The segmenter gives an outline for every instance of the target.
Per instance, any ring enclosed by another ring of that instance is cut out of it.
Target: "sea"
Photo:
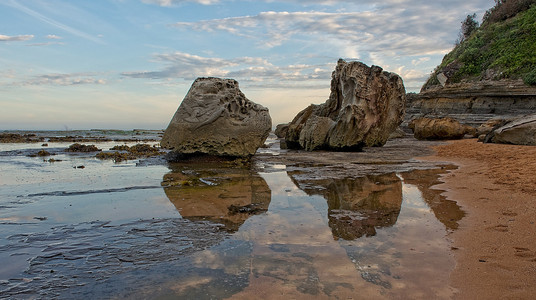
[[[158,149],[162,130],[85,130],[81,131],[3,131],[0,135],[18,137],[18,141],[5,139],[0,146],[0,299],[413,299],[417,298],[450,299],[456,291],[448,285],[449,275],[455,266],[454,253],[449,237],[465,214],[455,202],[447,200],[435,186],[448,168],[367,174],[359,177],[337,178],[306,176],[299,170],[261,157],[292,155],[291,150],[281,149],[279,140],[272,134],[253,162],[211,161],[185,162],[171,160],[164,149],[162,155],[117,161],[97,157],[98,153],[112,153],[114,147],[146,144]],[[71,152],[66,150],[74,143],[96,146],[97,151]],[[358,166],[368,170],[375,166]]]

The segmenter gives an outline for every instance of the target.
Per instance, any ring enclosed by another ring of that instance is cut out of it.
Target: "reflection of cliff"
[[[295,184],[309,194],[319,194],[326,198],[328,203],[328,213],[329,225],[335,238],[342,238],[346,240],[356,239],[365,236],[375,236],[377,227],[389,227],[396,223],[402,205],[402,185],[400,180],[395,174],[377,175],[371,175],[359,178],[310,180],[298,179],[297,174],[289,173]]]
[[[250,215],[265,212],[268,208],[271,198],[271,191],[263,178],[251,170],[226,166],[188,165],[189,166],[174,165],[171,172],[163,176],[162,185],[167,196],[184,218],[192,220],[204,220],[224,224],[226,230],[234,232],[243,224]]]
[[[439,175],[447,171],[443,169],[433,169],[429,170],[417,170],[410,172],[402,173],[401,176],[403,177],[404,183],[414,185],[418,187],[422,194],[423,199],[432,210],[437,219],[446,226],[446,229],[453,230],[458,228],[458,222],[463,218],[465,214],[457,204],[455,201],[448,200],[441,194],[445,191],[430,188],[433,186],[441,183],[439,180]],[[456,167],[446,167],[451,169]]]

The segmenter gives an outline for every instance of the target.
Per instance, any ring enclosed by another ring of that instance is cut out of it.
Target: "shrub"
[[[485,13],[483,19],[483,23],[494,23],[502,21],[515,16],[520,12],[524,11],[530,8],[534,4],[536,3],[536,0],[495,0],[496,5]]]
[[[526,84],[534,85],[536,64],[536,21],[536,4],[529,9],[518,14],[514,17],[502,22],[490,23],[477,29],[465,40],[454,48],[451,52],[447,54],[426,83],[424,89],[438,84],[435,76],[440,72],[445,72],[449,70],[449,65],[457,61],[461,67],[453,73],[448,74],[450,83],[455,83],[465,80],[469,81],[487,79],[487,70],[492,70],[495,75],[491,79],[523,79]],[[506,3],[500,5],[506,5],[508,1],[500,3]]]
[[[462,41],[470,37],[473,32],[479,27],[479,23],[475,20],[476,16],[476,14],[472,14],[474,15],[467,15],[466,19],[462,22],[461,30],[460,35],[461,41]]]
[[[523,79],[525,84],[530,85],[536,85],[536,70],[533,70],[533,71],[525,75]]]

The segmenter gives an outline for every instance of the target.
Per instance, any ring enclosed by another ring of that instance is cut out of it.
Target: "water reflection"
[[[359,178],[313,180],[300,179],[297,173],[289,172],[288,174],[296,185],[301,188],[309,195],[321,195],[327,200],[329,225],[335,239],[353,240],[365,236],[375,236],[377,228],[393,226],[397,221],[402,203],[402,184],[400,179],[396,174],[372,175]]]
[[[162,183],[166,195],[180,213],[182,217],[193,221],[204,220],[223,224],[228,232],[235,232],[251,216],[267,211],[271,198],[271,191],[263,178],[257,173],[249,169],[240,167],[231,167],[224,163],[214,163],[212,164],[172,164],[170,173],[164,175]]]
[[[250,186],[256,186],[262,197],[271,197],[267,213],[249,217],[229,238],[216,245],[192,255],[190,263],[163,273],[169,280],[157,286],[161,297],[206,299],[217,298],[247,299],[260,298],[319,299],[348,299],[357,297],[370,299],[401,298],[420,298],[451,299],[454,291],[445,283],[454,265],[448,242],[445,238],[445,225],[436,218],[445,205],[430,205],[433,201],[424,197],[431,196],[430,187],[438,178],[437,173],[409,173],[341,179],[328,178],[299,172],[276,172],[262,173],[262,182],[257,179],[258,173],[234,170],[229,173],[211,167],[197,170],[174,168],[172,172],[164,177],[165,192],[173,191],[176,197],[170,197],[174,203],[185,198],[187,203],[194,204],[194,198],[205,197],[203,207],[208,211],[213,202],[232,198],[217,196],[223,194],[252,200],[254,191]],[[211,192],[187,192],[189,184],[196,185]],[[231,203],[225,203],[218,214],[230,214]],[[246,192],[237,187],[224,187],[231,182],[247,186]],[[244,207],[257,202],[248,200],[234,205]],[[196,213],[218,221],[217,214]],[[181,180],[191,183],[173,186]],[[428,184],[417,184],[416,178]],[[155,289],[147,289],[151,294]],[[186,209],[180,206],[181,213]]]
[[[465,212],[459,207],[455,201],[449,200],[442,194],[444,191],[432,188],[434,186],[441,183],[439,180],[439,175],[449,170],[455,169],[455,166],[444,166],[440,169],[418,170],[410,172],[401,173],[404,183],[413,185],[418,187],[422,194],[423,199],[432,210],[436,218],[449,230],[454,230],[458,228],[458,222],[465,216]]]

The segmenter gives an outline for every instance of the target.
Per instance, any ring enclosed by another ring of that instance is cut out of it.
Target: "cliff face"
[[[406,113],[407,119],[423,116],[443,117],[448,116],[452,117],[467,125],[477,126],[492,118],[505,118],[505,119],[536,112],[536,87],[526,85],[520,80],[515,81],[507,80],[502,81],[482,81],[478,82],[453,84],[442,87],[432,88],[418,94],[408,94],[407,98]]]
[[[467,39],[463,41],[444,57],[441,63],[433,72],[421,91],[458,83],[485,81],[516,80],[521,79],[526,85],[536,85],[536,4],[505,20],[493,22],[486,22],[472,33]]]
[[[536,112],[536,5],[529,5],[505,19],[491,22],[491,18],[445,56],[442,62],[434,71],[419,94],[408,94],[406,108],[406,122],[416,117],[426,116],[441,117],[449,116],[469,125],[476,126],[492,118],[509,118]],[[496,12],[507,7],[498,5],[489,11]]]

